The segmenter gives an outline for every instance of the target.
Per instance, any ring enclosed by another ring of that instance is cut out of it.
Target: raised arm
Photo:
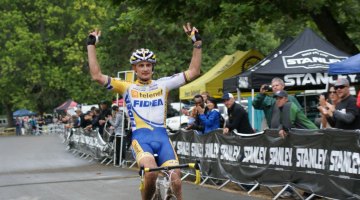
[[[107,80],[107,76],[102,74],[100,67],[97,60],[96,54],[96,50],[95,45],[98,41],[99,36],[100,38],[101,32],[102,31],[96,30],[92,32],[88,35],[87,44],[88,57],[90,72],[92,79],[96,81],[100,84],[103,85],[105,84]]]
[[[186,76],[187,74],[187,79],[190,81],[194,79],[200,75],[200,69],[202,57],[202,42],[199,34],[197,29],[195,27],[191,27],[190,23],[187,23],[187,24],[183,26],[183,28],[185,32],[193,42],[193,47],[192,57],[188,70],[185,71]]]

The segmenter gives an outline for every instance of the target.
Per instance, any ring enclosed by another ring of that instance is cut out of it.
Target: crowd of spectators
[[[259,93],[255,97],[252,103],[253,108],[264,111],[267,127],[278,131],[279,137],[285,139],[288,135],[290,130],[294,128],[301,129],[316,130],[320,128],[335,128],[351,130],[360,129],[360,115],[359,111],[360,105],[360,93],[359,91],[358,99],[350,94],[350,85],[348,80],[344,78],[339,78],[333,85],[329,85],[328,91],[319,95],[318,109],[321,120],[319,127],[306,116],[303,109],[298,101],[293,95],[289,95],[285,89],[285,85],[282,79],[275,77],[270,84],[263,84],[260,89]],[[189,119],[188,125],[185,129],[193,130],[197,133],[202,134],[208,134],[212,131],[222,127],[223,134],[242,133],[254,133],[254,130],[249,121],[249,117],[247,112],[240,104],[236,103],[234,96],[230,93],[224,93],[221,101],[226,105],[228,117],[223,127],[220,121],[221,115],[217,109],[217,101],[211,97],[209,93],[194,95],[193,101],[195,106],[189,110],[182,110],[182,113],[188,115]],[[296,196],[291,189],[287,189],[281,197],[292,197]],[[304,193],[304,197],[310,194]]]
[[[182,113],[189,117],[189,121],[188,125],[185,129],[189,130],[193,130],[199,134],[207,134],[212,131],[217,129],[222,128],[224,134],[229,134],[233,133],[233,131],[241,133],[255,133],[249,121],[247,111],[239,104],[235,102],[234,96],[230,93],[225,93],[221,100],[227,108],[228,119],[225,121],[224,117],[219,111],[217,105],[219,101],[209,95],[208,91],[194,96],[193,101],[195,105],[189,110],[182,109]]]
[[[357,105],[357,99],[350,94],[349,89],[350,85],[347,79],[340,78],[332,85],[328,86],[328,91],[319,95],[319,100],[318,109],[321,120],[320,127],[318,127],[306,117],[302,107],[294,96],[289,94],[284,90],[285,86],[284,81],[277,77],[272,80],[271,84],[263,84],[252,102],[253,107],[264,112],[267,125],[268,128],[279,130],[279,136],[285,138],[288,131],[292,128],[307,129],[329,128],[352,129],[360,129],[360,123],[359,108]],[[195,131],[199,134],[207,134],[218,129],[222,129],[223,134],[242,133],[255,133],[254,128],[250,125],[248,114],[242,105],[238,104],[232,93],[225,93],[220,100],[214,99],[208,92],[204,92],[193,97],[194,106],[188,110],[183,108],[182,113],[188,116],[189,120],[188,125],[185,129]],[[93,107],[85,113],[82,113],[80,109],[76,110],[74,115],[60,115],[58,119],[65,124],[67,128],[82,128],[86,131],[98,129],[101,136],[104,136],[104,127],[108,127],[110,131],[109,140],[112,143],[114,135],[122,135],[123,126],[122,121],[123,111],[117,106],[110,108],[109,102],[102,100],[99,104],[99,108]],[[42,127],[47,121],[41,117],[32,116],[31,118],[27,117],[15,117],[16,135],[33,134],[42,132]],[[227,109],[227,116],[223,116],[218,109],[218,103],[223,103]],[[224,117],[227,119],[225,122]]]
[[[105,142],[112,144],[115,136],[127,136],[129,131],[125,125],[127,124],[127,119],[122,116],[126,116],[122,109],[115,105],[110,108],[110,102],[106,101],[101,101],[98,108],[94,106],[88,111],[84,113],[79,109],[75,110],[75,114],[71,115],[67,113],[63,115],[59,115],[59,119],[64,125],[65,123],[65,128],[69,129],[76,128],[80,128],[84,130],[85,134],[90,132],[96,129]],[[125,146],[129,146],[128,143],[128,137],[126,137]]]
[[[17,136],[26,135],[39,135],[43,134],[43,125],[45,125],[49,123],[52,123],[52,117],[48,116],[50,117],[43,118],[45,117],[38,115],[40,116],[31,116],[15,117],[14,121],[15,127],[15,132]]]
[[[348,80],[344,78],[340,78],[333,84],[328,87],[328,91],[319,95],[318,109],[320,117],[320,122],[319,127],[305,116],[304,110],[296,98],[285,91],[285,85],[282,79],[275,77],[270,84],[263,84],[252,102],[253,107],[264,112],[267,125],[268,128],[279,130],[279,136],[285,138],[288,131],[292,128],[307,129],[330,128],[335,128],[351,130],[360,128],[360,120],[359,111],[360,101],[350,94],[350,85]],[[254,128],[250,125],[248,114],[242,105],[238,104],[232,93],[225,93],[220,100],[213,98],[207,91],[194,96],[192,100],[195,106],[188,110],[183,108],[182,113],[188,116],[189,120],[186,130],[195,130],[197,134],[207,134],[218,129],[222,129],[223,134],[242,133],[255,133]],[[123,126],[122,121],[123,111],[117,106],[110,108],[109,102],[102,100],[99,104],[99,108],[93,107],[85,113],[82,113],[80,109],[76,110],[74,115],[60,115],[58,119],[65,124],[67,128],[81,128],[87,131],[98,129],[101,136],[104,136],[104,127],[108,127],[110,131],[109,140],[111,143],[115,135],[122,135]],[[31,117],[17,117],[14,119],[16,135],[35,134],[42,134],[42,127],[48,120],[40,116],[33,116]],[[218,108],[218,103],[223,103],[227,109],[227,116],[222,116]],[[225,122],[224,117],[227,119]]]

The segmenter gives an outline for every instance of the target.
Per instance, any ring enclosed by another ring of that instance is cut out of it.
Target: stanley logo
[[[347,58],[347,57],[342,56],[338,56],[316,49],[310,49],[299,52],[298,52],[292,55],[282,57],[285,68],[304,68],[308,69],[317,68],[328,68],[328,64],[338,62]]]

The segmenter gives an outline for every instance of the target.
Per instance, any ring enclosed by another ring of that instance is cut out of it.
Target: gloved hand
[[[195,27],[191,27],[190,23],[185,24],[187,25],[183,25],[183,28],[185,32],[191,40],[193,44],[194,43],[198,41],[201,41],[202,40],[200,35],[198,31]]]
[[[100,31],[96,29],[96,30],[92,32],[88,35],[87,42],[86,41],[87,45],[95,45],[99,42],[99,38],[101,34],[101,31]]]

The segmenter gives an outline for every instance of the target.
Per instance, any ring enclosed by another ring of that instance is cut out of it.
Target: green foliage
[[[101,18],[105,17],[106,3],[97,9],[96,1],[65,1],[63,2],[38,0],[32,3],[30,2],[11,1],[5,2],[1,8],[1,18],[0,27],[3,32],[0,37],[1,53],[0,51],[1,71],[0,82],[2,86],[0,90],[0,94],[8,94],[2,100],[2,105],[9,104],[14,105],[14,110],[20,108],[26,108],[39,111],[41,113],[46,111],[51,112],[54,107],[69,97],[81,102],[92,98],[100,92],[93,92],[93,88],[99,87],[89,80],[89,74],[86,68],[87,63],[84,51],[84,39],[90,29],[89,21],[98,22],[98,17]]]
[[[48,0],[20,1],[0,0],[0,29],[2,33],[0,37],[0,85],[1,103],[4,108],[10,106],[15,110],[19,108],[27,108],[39,112],[51,112],[53,108],[69,98],[81,103],[93,104],[102,99],[110,99],[114,96],[89,78],[85,40],[90,30],[97,28],[102,29],[102,36],[97,47],[98,59],[104,74],[116,77],[118,71],[130,70],[129,57],[133,50],[139,48],[149,48],[157,53],[158,63],[155,69],[154,78],[170,75],[187,69],[190,62],[192,47],[191,43],[183,32],[182,25],[189,21],[198,28],[203,38],[203,58],[202,73],[206,72],[226,54],[231,54],[237,50],[257,49],[265,55],[269,53],[287,37],[296,35],[308,26],[319,32],[311,17],[311,13],[319,13],[323,6],[329,7],[333,16],[358,47],[360,43],[360,37],[357,30],[360,19],[360,2],[353,0],[327,0],[289,1],[281,0],[271,1],[249,0],[216,0],[212,1],[198,0],[174,0],[170,1],[154,0],[118,0],[106,1],[86,0],[62,1]],[[174,98],[178,95],[173,91]]]

